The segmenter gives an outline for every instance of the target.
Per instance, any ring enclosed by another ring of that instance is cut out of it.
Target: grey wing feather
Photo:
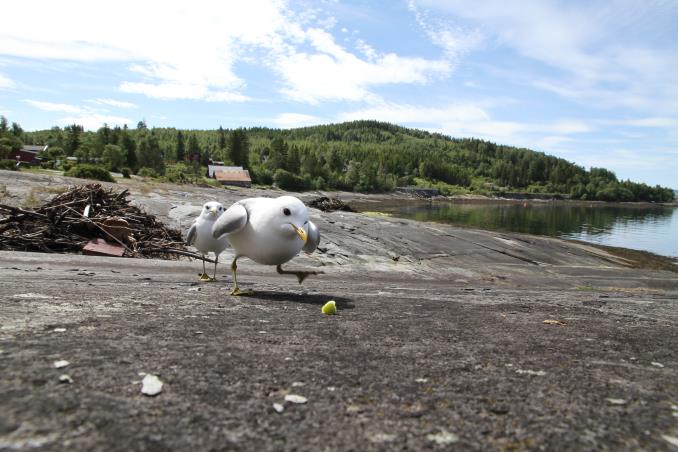
[[[217,220],[214,225],[212,230],[214,238],[218,238],[225,234],[233,233],[241,230],[247,223],[248,219],[248,215],[247,211],[243,205],[236,203],[227,209]]]
[[[308,225],[308,238],[306,243],[303,248],[303,251],[309,254],[313,252],[316,249],[320,242],[320,233],[318,228],[313,222],[309,221],[307,227]]]
[[[196,237],[197,230],[197,226],[195,220],[194,222],[189,229],[187,234],[186,241],[187,244],[190,245],[193,243]]]

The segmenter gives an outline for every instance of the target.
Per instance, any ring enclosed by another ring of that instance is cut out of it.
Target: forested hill
[[[275,184],[288,189],[335,189],[366,192],[392,191],[396,186],[414,185],[440,188],[445,194],[466,193],[497,194],[509,192],[560,194],[576,199],[615,201],[640,201],[667,202],[676,199],[672,189],[619,180],[614,173],[602,168],[586,169],[559,158],[526,149],[500,145],[477,139],[461,139],[376,121],[354,121],[342,123],[292,129],[256,128],[228,130],[179,130],[171,128],[149,128],[141,121],[135,129],[103,127],[96,132],[85,132],[77,125],[35,132],[20,132],[25,143],[48,144],[83,159],[100,158],[111,164],[110,154],[116,146],[125,157],[123,162],[115,161],[115,166],[129,166],[133,172],[145,167],[160,175],[168,171],[176,171],[176,162],[199,161],[205,164],[211,159],[248,167],[256,183]]]

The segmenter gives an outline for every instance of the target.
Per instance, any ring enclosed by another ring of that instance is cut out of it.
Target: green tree
[[[195,133],[194,133],[189,136],[188,145],[188,153],[189,157],[192,161],[194,160],[199,162],[201,159],[201,155],[200,146],[197,137]]]
[[[8,131],[8,121],[6,117],[1,115],[0,116],[0,137],[4,136]]]
[[[84,131],[83,127],[74,123],[73,125],[65,127],[66,135],[66,146],[65,150],[69,156],[73,156],[76,150],[80,147],[81,135]]]
[[[226,136],[224,129],[220,126],[218,130],[218,149],[223,150],[224,148],[225,150],[227,145]]]
[[[176,140],[177,140],[175,149],[176,151],[176,162],[184,162],[186,155],[186,150],[183,133],[179,130],[177,133]]]
[[[151,132],[144,130],[140,135],[137,147],[137,155],[139,167],[149,168],[160,174],[164,174],[164,161],[161,149],[157,137]]]
[[[235,129],[229,135],[228,142],[229,156],[234,165],[241,166],[244,168],[249,168],[249,143],[247,135],[243,129]]]
[[[287,162],[288,146],[282,138],[276,137],[271,141],[270,145],[270,149],[269,156],[267,162],[267,166],[274,170],[277,169],[286,169]]]
[[[107,144],[104,148],[102,155],[102,160],[105,165],[112,171],[120,171],[126,162],[126,155],[124,150],[120,146],[112,144]]]
[[[298,174],[301,168],[301,161],[299,149],[296,145],[292,145],[289,150],[286,165],[286,169],[290,172],[294,174]]]
[[[56,162],[63,159],[66,155],[65,149],[57,146],[49,146],[46,151],[41,152],[40,157],[49,160],[53,169],[56,165]]]
[[[125,165],[129,168],[135,173],[138,168],[138,160],[136,150],[136,144],[134,140],[131,136],[127,127],[125,124],[120,135],[120,140],[121,146],[125,155]]]

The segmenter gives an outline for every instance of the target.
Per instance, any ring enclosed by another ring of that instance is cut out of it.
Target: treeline
[[[358,121],[285,130],[264,128],[201,130],[179,130],[172,128],[148,128],[142,120],[134,129],[104,126],[96,132],[87,132],[77,125],[25,133],[17,124],[9,128],[5,119],[4,132],[0,132],[0,146],[9,146],[2,139],[8,134],[26,144],[48,144],[48,158],[56,160],[57,154],[76,157],[80,161],[96,161],[113,169],[125,168],[148,175],[160,175],[190,167],[197,173],[211,160],[223,161],[228,165],[240,165],[248,168],[255,183],[276,185],[289,190],[324,189],[369,192],[391,191],[397,186],[412,185],[436,187],[447,193],[467,193],[496,194],[519,191],[531,193],[559,194],[582,200],[669,202],[676,198],[672,189],[619,180],[614,173],[602,168],[586,169],[559,158],[526,149],[500,145],[477,139],[457,139],[438,134],[375,121]]]

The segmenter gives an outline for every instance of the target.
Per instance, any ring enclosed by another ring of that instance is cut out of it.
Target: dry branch
[[[124,247],[126,257],[149,257],[176,258],[180,255],[192,255],[186,249],[180,231],[166,227],[153,216],[130,204],[127,190],[120,192],[102,188],[100,184],[90,184],[82,186],[77,186],[57,196],[38,208],[29,210],[0,204],[0,249],[6,250],[56,252],[81,252],[83,246],[93,239],[101,238]],[[106,229],[106,220],[122,219],[128,224],[129,234],[121,240],[111,235]],[[89,204],[89,216],[84,216],[83,212]]]

